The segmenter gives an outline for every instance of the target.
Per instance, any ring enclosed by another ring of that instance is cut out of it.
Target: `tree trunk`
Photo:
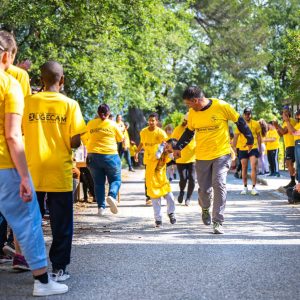
[[[134,107],[135,108],[131,107],[128,110],[128,118],[130,125],[128,132],[129,130],[130,139],[136,142],[137,145],[139,145],[140,141],[140,132],[145,126],[146,128],[147,123],[146,119],[142,110],[138,108]]]

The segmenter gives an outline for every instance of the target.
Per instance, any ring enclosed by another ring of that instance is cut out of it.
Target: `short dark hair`
[[[204,93],[199,87],[195,86],[189,86],[191,87],[187,87],[183,93],[183,99],[188,99],[199,98],[203,98],[205,96]]]
[[[14,35],[13,34],[9,32],[4,30],[0,30],[0,51],[6,51],[10,52],[14,55],[16,54],[17,50],[17,46]]]
[[[170,144],[172,147],[173,149],[175,147],[178,141],[178,140],[174,138],[171,138],[167,140],[166,143]]]
[[[158,122],[159,117],[158,119],[158,114],[154,112],[150,114],[148,118],[148,119],[151,118],[155,118]]]
[[[59,82],[61,78],[64,74],[62,65],[55,61],[51,60],[45,63],[40,67],[42,80],[46,82],[47,84],[51,85],[55,84]]]
[[[105,104],[100,104],[97,111],[100,118],[102,119],[104,117],[108,116],[110,112],[110,108],[107,104],[103,103]]]

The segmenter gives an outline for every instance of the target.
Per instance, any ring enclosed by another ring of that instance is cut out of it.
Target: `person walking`
[[[247,143],[247,139],[243,136],[238,128],[236,128],[233,144],[233,148],[236,148],[237,139],[240,139],[239,159],[241,160],[242,166],[242,178],[244,186],[243,190],[241,192],[242,196],[248,193],[247,180],[248,162],[250,159],[251,170],[251,174],[252,186],[251,195],[258,195],[258,192],[256,188],[257,176],[257,167],[258,157],[260,156],[259,149],[261,149],[261,128],[259,122],[252,119],[252,111],[250,107],[245,108],[243,113],[243,117],[251,131],[254,140],[252,149],[249,151]]]
[[[30,172],[31,172],[38,199],[42,210],[43,208],[45,196],[47,196],[47,202],[49,210],[51,230],[53,238],[49,254],[50,260],[52,264],[52,269],[57,281],[64,281],[71,277],[66,270],[67,265],[70,263],[73,233],[73,187],[72,168],[73,164],[72,153],[72,148],[77,148],[81,145],[80,135],[86,132],[86,127],[78,102],[63,95],[60,91],[64,83],[64,75],[63,68],[57,61],[48,61],[41,66],[41,79],[44,86],[44,91],[25,98],[25,106],[23,122],[26,155]]]
[[[124,136],[119,127],[115,122],[109,119],[110,109],[107,104],[100,104],[97,111],[99,117],[88,122],[87,127],[87,140],[86,145],[88,154],[87,159],[87,165],[93,178],[95,191],[96,200],[98,205],[98,215],[103,216],[106,212],[105,193],[105,183],[107,178],[109,185],[108,197],[106,197],[106,201],[109,205],[111,211],[114,215],[118,213],[117,201],[116,200],[121,184],[121,161],[119,156],[117,143],[122,143],[124,139]]]
[[[184,92],[183,97],[185,104],[189,107],[188,124],[183,134],[174,149],[174,157],[180,157],[181,150],[193,139],[195,133],[196,171],[197,175],[199,199],[199,203],[202,209],[202,220],[205,225],[211,225],[210,207],[213,201],[212,217],[213,225],[213,233],[222,235],[223,231],[224,214],[226,202],[226,181],[227,173],[230,168],[231,158],[229,129],[228,120],[235,122],[241,133],[245,136],[248,149],[251,150],[253,145],[253,136],[248,126],[243,118],[226,102],[215,98],[206,98],[202,90],[195,86],[186,88]]]
[[[158,113],[150,113],[148,120],[148,127],[141,130],[140,135],[140,143],[136,151],[135,156],[135,161],[138,162],[138,155],[141,150],[144,149],[144,157],[143,161],[146,169],[147,174],[147,164],[150,163],[155,154],[158,149],[159,145],[163,142],[167,140],[167,135],[165,131],[158,127]],[[145,178],[145,187],[146,201],[146,205],[151,205],[151,200],[147,192],[147,184]]]
[[[56,282],[51,279],[47,271],[47,260],[46,249],[41,225],[42,221],[36,196],[27,165],[22,137],[22,129],[21,129],[24,104],[24,96],[22,92],[20,84],[11,76],[5,73],[12,62],[11,58],[16,45],[14,37],[9,33],[5,31],[0,31],[0,138],[1,142],[0,153],[0,211],[12,228],[20,245],[34,277],[34,281],[33,296],[47,296],[57,294],[62,294],[68,292],[68,286]]]
[[[179,195],[177,200],[180,205],[183,201],[185,192],[184,190],[188,182],[187,194],[185,200],[185,205],[188,206],[190,205],[190,201],[195,187],[195,159],[196,161],[195,152],[195,138],[193,138],[189,144],[183,149],[181,153],[181,157],[176,159],[176,163],[179,175],[179,184],[180,190]],[[184,119],[182,123],[174,129],[172,136],[173,139],[179,140],[182,135],[187,127],[188,113],[184,117]]]
[[[284,188],[294,187],[296,184],[296,171],[294,166],[295,160],[295,140],[293,135],[289,132],[286,121],[283,122],[282,126],[279,125],[278,121],[274,121],[273,124],[275,127],[277,131],[280,136],[283,136],[284,141],[285,153],[285,160],[290,176],[290,181]],[[291,113],[288,106],[284,106],[282,112],[282,114],[286,113],[289,117],[290,122],[291,126],[295,127],[297,123],[295,119],[291,117]]]
[[[280,138],[273,124],[273,120],[268,123],[268,131],[266,136],[263,140],[266,144],[266,145],[268,160],[270,168],[270,172],[269,176],[275,176],[280,177],[279,170],[278,156],[279,152],[279,138]]]

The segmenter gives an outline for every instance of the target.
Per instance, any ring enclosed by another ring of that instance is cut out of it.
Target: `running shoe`
[[[110,209],[113,214],[117,214],[118,212],[117,202],[113,197],[109,196],[106,199],[106,200],[110,207]]]
[[[13,242],[7,242],[4,246],[2,250],[3,250],[4,253],[8,256],[14,257],[16,253],[15,248],[15,246]]]
[[[24,256],[19,254],[15,254],[15,256],[13,260],[13,269],[23,271],[30,271],[30,268]]]
[[[218,222],[213,222],[213,233],[216,234],[223,234],[224,232],[222,224]]]
[[[178,198],[179,199],[177,199],[179,204],[181,204],[183,201],[184,195],[184,191],[180,191]]]
[[[58,283],[54,281],[49,277],[49,279],[48,283],[44,284],[42,283],[38,280],[34,280],[34,283],[33,296],[48,296],[52,295],[61,294],[68,292],[68,287],[67,285]]]
[[[210,225],[211,223],[211,216],[209,212],[209,209],[202,209],[202,220],[205,225]]]
[[[259,195],[259,194],[256,188],[254,186],[251,191],[251,195],[255,196]]]
[[[246,187],[245,186],[243,190],[242,190],[240,194],[242,195],[246,195],[248,192],[248,188]]]
[[[173,213],[169,213],[171,214],[168,214],[170,221],[171,224],[175,224],[176,222],[175,214]]]
[[[69,273],[64,271],[65,270],[59,269],[61,270],[53,270],[52,274],[51,272],[50,275],[52,280],[57,282],[61,282],[66,280],[70,278],[70,277]]]

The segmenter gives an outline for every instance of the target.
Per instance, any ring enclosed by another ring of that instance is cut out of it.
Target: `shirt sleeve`
[[[76,101],[72,100],[74,101],[72,108],[71,123],[71,130],[70,132],[72,137],[76,135],[85,133],[87,129],[86,130],[86,125],[81,112],[79,105]]]
[[[24,96],[20,85],[18,81],[13,78],[9,78],[10,82],[7,91],[5,95],[5,113],[13,113],[21,115],[23,115],[24,105]]]
[[[188,118],[188,122],[187,127],[190,131],[194,131],[195,129],[192,125],[192,116],[193,112],[192,114],[192,109],[189,110]]]
[[[225,102],[224,106],[223,106],[225,114],[227,120],[230,120],[236,123],[237,122],[239,117],[239,113],[235,111],[232,107],[232,106]]]

